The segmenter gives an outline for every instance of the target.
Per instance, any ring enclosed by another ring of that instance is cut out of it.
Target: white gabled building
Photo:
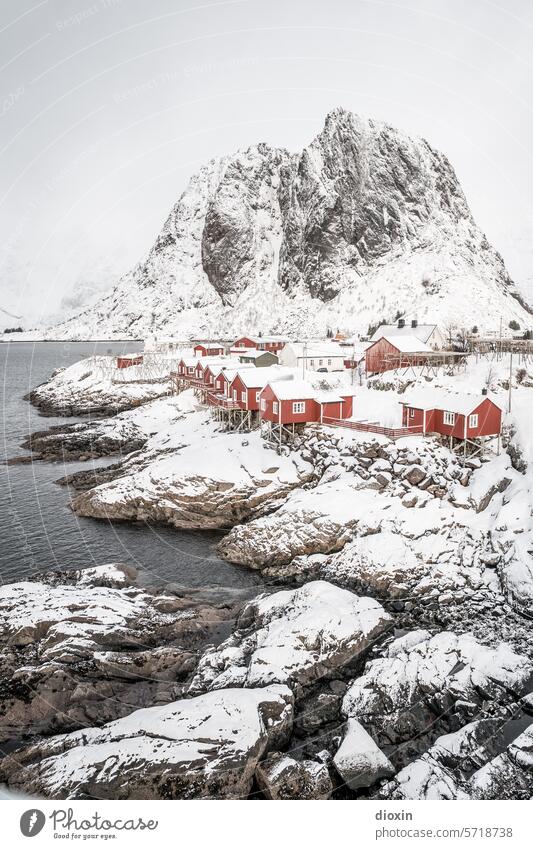
[[[285,366],[293,368],[303,367],[307,370],[314,371],[324,370],[329,372],[344,370],[344,361],[349,358],[349,349],[341,346],[334,342],[320,342],[298,343],[288,342],[278,354],[279,364]]]

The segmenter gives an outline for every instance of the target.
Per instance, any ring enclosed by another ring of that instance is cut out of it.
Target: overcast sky
[[[533,129],[531,106],[533,3],[528,0],[221,0],[211,3],[192,0],[2,0],[0,30],[1,99],[0,198],[2,307],[26,318],[57,309],[62,297],[83,282],[110,283],[143,256],[191,174],[207,159],[262,141],[295,151],[307,144],[320,129],[326,112],[337,105],[383,120],[425,138],[448,155],[457,172],[476,219],[504,257],[515,279],[524,284],[533,277],[532,155]]]

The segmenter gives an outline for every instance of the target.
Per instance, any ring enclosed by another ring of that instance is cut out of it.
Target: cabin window
[[[319,359],[319,366],[322,366],[323,364],[323,360],[321,359]]]
[[[478,414],[473,414],[469,416],[469,427],[472,428],[477,428],[478,426]]]
[[[238,395],[237,390],[233,390],[233,400],[237,401]]]
[[[332,360],[330,359],[328,359],[328,366],[331,366],[332,364]]]
[[[192,374],[194,370],[194,367],[188,367],[187,370],[189,374]]]
[[[276,401],[274,401],[273,404],[273,412],[274,414],[278,414],[279,410],[279,403]]]
[[[246,392],[244,391],[242,392],[241,393],[241,401],[242,403],[246,403],[247,398],[246,397]]]
[[[313,366],[314,366],[314,359],[311,359],[310,361],[310,365]]]
[[[305,412],[305,402],[301,401],[295,401],[297,402],[293,402],[292,408],[293,414],[300,414]]]
[[[261,407],[261,411],[265,411],[266,409],[266,401],[265,399],[261,399],[260,405]]]
[[[410,408],[409,411],[409,416],[410,418],[414,418],[415,414],[415,412],[414,408]]]
[[[453,426],[455,423],[455,414],[454,412],[444,411],[443,417],[443,421],[445,425],[448,425]]]
[[[256,391],[255,398],[256,403],[259,403],[260,399],[260,390],[258,391]]]

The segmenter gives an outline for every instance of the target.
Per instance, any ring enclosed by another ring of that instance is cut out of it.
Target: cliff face
[[[450,162],[423,140],[412,139],[389,126],[337,109],[327,116],[323,130],[301,154],[292,154],[263,144],[207,164],[193,178],[168,217],[147,258],[120,280],[114,290],[94,307],[52,329],[49,336],[64,338],[110,335],[141,337],[151,332],[180,336],[276,330],[302,334],[323,333],[328,326],[361,332],[377,319],[392,318],[398,310],[425,320],[492,327],[500,318],[526,323],[529,315],[518,301],[502,260],[476,225]]]

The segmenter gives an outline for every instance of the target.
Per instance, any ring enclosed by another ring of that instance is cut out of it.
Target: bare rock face
[[[208,328],[211,334],[291,329],[303,335],[323,334],[328,326],[336,326],[339,314],[352,331],[366,330],[368,324],[405,308],[406,302],[419,317],[431,316],[443,326],[453,313],[458,324],[470,326],[483,315],[500,311],[506,323],[513,318],[523,325],[527,316],[502,261],[475,224],[455,174],[448,160],[423,140],[414,139],[388,125],[335,108],[326,118],[323,130],[299,155],[260,144],[207,164],[192,179],[168,217],[148,256],[120,280],[113,292],[80,315],[52,329],[55,339],[87,334],[96,326],[109,336],[120,333],[141,339],[151,330],[195,336]]]
[[[189,599],[142,590],[134,586],[135,572],[130,567],[108,565],[74,572],[48,573],[34,580],[7,585],[0,589],[0,739],[4,741],[39,734],[47,734],[111,720],[128,713],[132,707],[168,702],[176,698],[195,665],[198,651],[211,638],[219,624],[235,615],[231,608],[218,607]]]
[[[292,694],[286,686],[273,686],[251,690],[229,689],[138,711],[100,728],[88,728],[39,743],[6,758],[0,767],[0,775],[11,789],[49,798],[150,799],[239,799],[248,796],[258,762],[269,749],[284,745],[290,734],[292,719]]]
[[[380,604],[369,598],[361,598],[349,592],[322,581],[307,583],[297,590],[284,591],[268,596],[262,596],[249,603],[243,611],[239,620],[240,629],[218,647],[207,651],[201,659],[189,690],[194,693],[231,686],[255,687],[273,683],[285,683],[301,687],[331,676],[341,667],[364,655],[369,646],[391,626],[391,618]]]
[[[288,755],[281,753],[272,753],[257,766],[256,775],[257,784],[266,798],[270,800],[283,800],[290,799],[307,800],[314,799],[321,800],[328,799],[333,791],[333,785],[327,767],[323,764],[313,760],[305,759],[299,761]]]

